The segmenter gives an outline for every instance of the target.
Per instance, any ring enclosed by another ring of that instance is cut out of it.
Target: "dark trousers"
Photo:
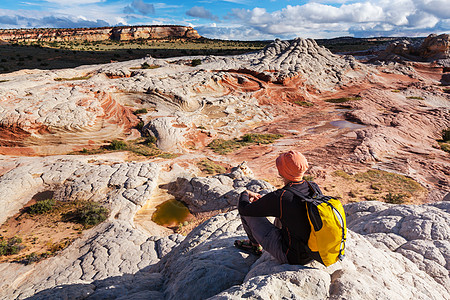
[[[288,262],[286,255],[283,251],[282,246],[282,242],[281,229],[273,224],[265,217],[257,217],[241,216],[242,223],[245,231],[249,239],[252,243],[259,244],[276,259],[283,264]],[[277,218],[275,224],[279,225],[279,221]]]

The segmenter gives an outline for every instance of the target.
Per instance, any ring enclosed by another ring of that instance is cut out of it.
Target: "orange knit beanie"
[[[285,153],[282,153],[276,160],[276,164],[279,174],[286,179],[290,181],[296,182],[302,180],[304,174],[308,168],[308,163],[306,159],[300,152],[294,151],[289,151]]]

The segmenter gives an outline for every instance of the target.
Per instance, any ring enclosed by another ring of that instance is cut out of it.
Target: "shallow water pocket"
[[[176,226],[183,222],[187,220],[190,215],[188,208],[182,203],[174,199],[164,202],[156,207],[156,211],[152,214],[152,221],[162,226]]]
[[[335,120],[337,121],[332,121],[329,123],[333,126],[340,128],[357,129],[358,129],[366,127],[365,125],[355,123],[344,120]]]

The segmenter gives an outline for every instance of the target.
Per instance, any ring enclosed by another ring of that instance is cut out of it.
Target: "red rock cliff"
[[[11,42],[20,42],[25,41],[29,42],[42,41],[50,42],[57,41],[99,41],[111,39],[116,40],[152,39],[196,39],[201,37],[193,27],[169,25],[166,26],[135,26],[113,27],[91,28],[57,29],[50,29],[46,28],[38,29],[6,29],[0,30],[0,40]]]

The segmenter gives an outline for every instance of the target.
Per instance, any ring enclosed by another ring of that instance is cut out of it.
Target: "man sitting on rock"
[[[262,254],[262,249],[266,250],[281,263],[298,264],[306,264],[312,260],[307,251],[306,247],[310,233],[310,226],[307,215],[306,206],[302,201],[291,192],[279,189],[264,196],[250,191],[244,191],[240,196],[238,207],[244,229],[248,235],[248,240],[236,240],[234,244],[238,248],[258,255]],[[307,181],[303,180],[303,176],[308,168],[307,160],[300,152],[290,151],[280,155],[276,160],[277,169],[285,184],[305,195],[313,192],[310,188]],[[276,217],[274,225],[265,217],[269,216]],[[318,187],[316,183],[309,181],[311,185]]]

